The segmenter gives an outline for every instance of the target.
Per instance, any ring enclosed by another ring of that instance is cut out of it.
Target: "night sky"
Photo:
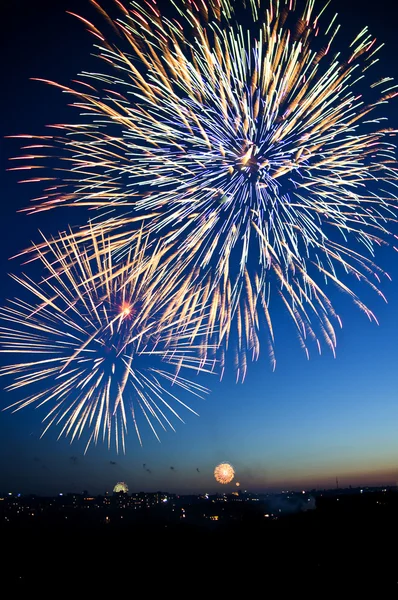
[[[186,424],[178,424],[176,432],[162,432],[161,444],[146,430],[142,449],[132,430],[128,438],[126,455],[117,454],[101,444],[94,446],[84,455],[85,442],[57,441],[57,429],[52,429],[40,440],[42,410],[30,408],[13,415],[10,411],[0,412],[0,491],[48,493],[88,490],[92,493],[101,493],[112,488],[116,481],[125,480],[132,490],[182,492],[219,491],[212,474],[217,462],[228,461],[233,464],[242,488],[256,491],[291,488],[333,487],[338,476],[340,485],[395,484],[398,480],[398,309],[398,255],[391,249],[382,249],[376,260],[392,277],[392,283],[383,280],[383,289],[389,301],[388,305],[364,286],[355,288],[377,315],[380,325],[371,324],[349,299],[330,289],[330,295],[343,321],[343,330],[339,332],[336,360],[326,349],[320,357],[314,351],[309,362],[300,348],[293,325],[279,304],[275,313],[277,371],[272,372],[265,347],[259,362],[250,364],[245,383],[236,385],[233,368],[220,384],[216,376],[203,382],[213,390],[206,400],[192,403],[201,417],[186,413]],[[101,63],[92,56],[92,39],[80,23],[64,11],[70,10],[91,18],[93,11],[84,0],[59,0],[55,2],[14,0],[2,12],[2,72],[3,90],[1,96],[2,136],[24,133],[44,134],[46,124],[77,121],[79,112],[66,106],[70,99],[57,90],[28,78],[41,76],[67,85],[81,70],[101,70]],[[3,139],[1,143],[1,200],[0,238],[1,302],[20,292],[6,273],[20,270],[18,259],[9,261],[9,257],[38,239],[38,228],[50,234],[88,219],[85,210],[62,209],[29,217],[16,212],[28,204],[36,189],[18,184],[16,173],[6,173],[9,158],[19,153],[18,140]],[[396,77],[398,44],[393,1],[333,0],[343,31],[336,42],[344,48],[366,24],[386,47],[379,53],[380,63],[372,72],[373,79],[386,75]],[[392,127],[398,127],[398,103],[395,99],[386,112]],[[1,391],[1,405],[6,405],[17,397]]]

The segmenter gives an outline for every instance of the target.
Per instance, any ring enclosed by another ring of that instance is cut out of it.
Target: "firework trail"
[[[268,331],[271,360],[275,361],[271,303],[279,296],[295,325],[302,346],[308,356],[309,339],[321,350],[322,341],[335,353],[337,327],[342,325],[324,288],[329,282],[350,296],[372,321],[376,317],[345,281],[346,274],[367,284],[383,297],[379,284],[383,271],[373,263],[375,248],[388,239],[390,222],[395,220],[397,175],[395,148],[390,139],[394,133],[377,110],[398,93],[390,77],[373,81],[367,71],[377,60],[378,46],[366,28],[361,31],[344,54],[334,50],[339,26],[335,17],[328,18],[325,4],[317,14],[315,0],[308,0],[300,12],[294,0],[253,0],[246,3],[212,0],[171,2],[165,13],[155,0],[126,5],[116,2],[118,17],[111,20],[100,7],[109,36],[80,16],[95,40],[98,54],[106,66],[104,74],[85,73],[73,88],[58,86],[76,97],[75,105],[84,116],[78,125],[57,125],[55,135],[43,136],[26,145],[25,165],[17,168],[40,169],[46,156],[62,158],[59,171],[29,180],[46,182],[46,188],[27,211],[43,211],[59,206],[85,206],[99,211],[97,221],[113,242],[113,250],[129,253],[136,222],[142,219],[147,231],[178,256],[179,271],[194,272],[201,286],[204,307],[210,306],[210,329],[217,324],[217,345],[228,346],[232,324],[237,334],[237,376],[244,378],[247,354],[258,357],[261,331]]]
[[[46,250],[36,248],[47,275],[37,284],[26,275],[13,277],[33,298],[31,302],[16,299],[0,310],[0,339],[2,352],[21,357],[20,361],[1,368],[0,374],[14,377],[7,389],[23,393],[28,386],[33,392],[9,406],[14,412],[30,405],[47,407],[43,434],[54,424],[61,428],[60,435],[68,436],[72,441],[89,430],[87,446],[101,438],[125,450],[125,436],[130,418],[141,444],[140,419],[147,424],[158,439],[157,427],[174,429],[172,421],[181,418],[177,412],[180,407],[195,412],[174,394],[175,388],[201,398],[208,390],[186,377],[182,372],[209,372],[214,365],[206,356],[207,348],[192,344],[192,329],[201,328],[199,311],[192,307],[192,297],[185,282],[178,282],[161,262],[161,255],[156,248],[150,251],[146,240],[138,236],[128,255],[126,263],[114,264],[109,244],[106,239],[93,233],[89,244],[85,246],[72,234],[62,236],[56,241],[46,241]]]

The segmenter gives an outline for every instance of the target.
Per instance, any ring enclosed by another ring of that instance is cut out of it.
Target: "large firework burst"
[[[65,172],[38,179],[52,182],[30,210],[44,210],[61,205],[85,205],[107,211],[101,227],[118,232],[114,248],[130,247],[130,230],[137,219],[144,218],[147,230],[177,249],[180,269],[198,269],[207,303],[211,302],[213,323],[218,323],[218,344],[226,341],[235,319],[239,335],[239,356],[258,355],[260,313],[265,317],[273,352],[273,331],[269,305],[273,296],[280,295],[297,328],[303,346],[308,354],[306,338],[324,339],[333,352],[336,346],[335,323],[341,324],[323,287],[329,281],[351,296],[371,320],[375,317],[343,279],[347,272],[377,291],[382,271],[373,264],[374,249],[389,235],[388,222],[395,217],[397,175],[394,146],[389,139],[393,133],[373,111],[398,93],[388,77],[365,84],[378,47],[366,28],[360,32],[345,55],[332,50],[339,27],[334,17],[326,22],[325,6],[316,14],[314,0],[307,0],[300,12],[294,0],[253,0],[242,5],[224,0],[172,2],[165,14],[155,0],[124,6],[117,1],[118,19],[106,18],[116,36],[114,42],[94,24],[82,19],[96,39],[98,53],[107,65],[106,74],[85,74],[80,87],[62,89],[77,96],[76,106],[87,116],[77,126],[57,125],[57,133],[29,146],[29,158],[43,158],[33,148],[61,147]]]
[[[0,375],[13,375],[14,382],[7,387],[20,393],[27,387],[34,391],[8,407],[17,410],[30,405],[47,407],[43,435],[52,424],[59,425],[63,434],[73,439],[80,437],[86,430],[90,430],[87,446],[101,436],[110,444],[113,436],[118,450],[121,442],[124,451],[128,422],[131,418],[141,444],[139,424],[141,415],[158,438],[156,426],[174,428],[172,421],[181,418],[176,411],[180,407],[195,412],[174,394],[173,387],[200,397],[207,392],[205,388],[182,375],[182,371],[210,371],[213,365],[206,357],[207,348],[192,344],[191,340],[201,334],[202,311],[193,305],[188,281],[178,282],[164,263],[160,264],[161,254],[138,235],[127,257],[127,263],[114,264],[107,239],[92,233],[90,244],[85,245],[73,234],[65,235],[56,241],[46,241],[44,247],[36,249],[47,273],[38,285],[27,276],[15,277],[19,284],[33,296],[32,302],[16,299],[0,310],[3,325],[0,329],[1,352],[21,356],[20,361],[1,368]]]

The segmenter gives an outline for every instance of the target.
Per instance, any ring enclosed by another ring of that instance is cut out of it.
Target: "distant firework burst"
[[[128,487],[126,483],[122,482],[119,482],[114,486],[113,491],[115,493],[122,493],[127,494],[128,492]]]
[[[174,428],[173,421],[180,420],[179,409],[194,410],[176,396],[175,389],[201,398],[207,389],[186,377],[185,373],[209,372],[214,366],[206,357],[207,348],[192,344],[192,334],[200,334],[201,324],[189,292],[189,281],[179,282],[160,262],[161,256],[155,248],[150,250],[146,241],[138,235],[127,257],[127,262],[114,264],[107,239],[93,233],[89,245],[81,244],[77,236],[64,234],[58,241],[47,241],[37,251],[47,273],[38,285],[27,276],[13,277],[32,297],[32,302],[16,299],[0,310],[0,333],[1,351],[20,360],[0,369],[0,375],[13,376],[14,382],[6,388],[24,396],[9,407],[16,411],[31,405],[47,408],[43,434],[52,426],[59,426],[61,435],[68,436],[71,441],[84,435],[88,438],[87,447],[102,438],[110,445],[113,438],[117,449],[125,449],[125,434],[131,421],[141,444],[140,423],[146,423],[158,439],[158,428]],[[26,397],[26,389],[32,390]]]
[[[36,175],[51,146],[64,159],[63,168],[48,176],[33,176],[33,181],[49,182],[29,211],[39,211],[62,205],[103,209],[103,227],[108,230],[117,248],[129,251],[130,233],[138,219],[143,218],[147,231],[175,246],[180,261],[188,270],[197,268],[210,285],[203,290],[218,326],[217,344],[227,346],[232,325],[238,333],[237,352],[238,376],[245,377],[247,354],[258,357],[262,327],[268,334],[271,359],[275,361],[271,304],[279,297],[296,327],[300,342],[308,357],[309,340],[321,351],[322,340],[335,353],[337,327],[342,325],[325,290],[327,282],[348,294],[372,321],[376,317],[345,281],[346,274],[366,283],[382,297],[379,285],[383,271],[373,263],[375,249],[388,238],[390,221],[395,220],[397,176],[395,147],[389,139],[394,134],[379,111],[398,92],[390,77],[370,79],[369,68],[377,61],[378,44],[365,27],[342,53],[335,48],[339,25],[324,4],[308,0],[299,11],[294,0],[235,2],[227,0],[175,1],[162,13],[164,5],[152,0],[128,5],[117,2],[118,18],[104,20],[105,34],[97,26],[80,17],[95,38],[99,56],[105,63],[105,74],[88,73],[72,88],[58,86],[78,98],[75,104],[84,115],[79,125],[57,125],[55,136],[43,136],[26,145],[26,167]]]
[[[214,476],[217,482],[221,484],[228,484],[234,479],[235,473],[234,469],[231,464],[227,463],[222,463],[215,467]]]

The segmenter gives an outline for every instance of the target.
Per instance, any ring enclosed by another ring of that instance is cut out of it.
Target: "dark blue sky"
[[[282,307],[274,315],[277,337],[277,370],[272,372],[265,351],[259,362],[251,365],[244,385],[236,385],[231,371],[220,384],[214,376],[210,397],[193,405],[202,416],[187,415],[185,425],[179,425],[176,432],[163,433],[161,445],[147,433],[142,449],[133,433],[129,436],[126,456],[114,454],[99,444],[83,456],[84,444],[58,440],[55,429],[40,440],[42,412],[33,409],[15,414],[0,412],[0,490],[43,493],[87,489],[94,493],[109,490],[117,480],[125,480],[132,489],[182,491],[214,491],[217,487],[212,476],[214,465],[223,460],[232,462],[242,487],[258,490],[333,485],[337,475],[341,484],[392,483],[398,481],[398,347],[398,270],[396,252],[383,249],[377,260],[393,277],[392,283],[384,282],[383,289],[389,301],[387,305],[368,290],[359,288],[361,298],[373,308],[381,325],[372,324],[345,297],[331,292],[344,325],[338,339],[337,359],[326,352],[320,357],[315,354],[307,361],[297,342],[294,329]],[[64,11],[71,10],[89,16],[93,11],[81,0],[60,0],[56,2],[13,0],[3,17],[2,81],[6,85],[0,101],[4,135],[44,132],[44,124],[72,121],[79,117],[74,110],[66,107],[67,98],[57,90],[29,80],[30,77],[43,77],[67,84],[79,71],[96,69],[96,59],[90,56],[92,40],[81,25]],[[51,233],[82,221],[88,216],[82,211],[64,209],[31,217],[16,213],[34,194],[32,187],[18,185],[15,174],[5,172],[8,157],[18,154],[18,142],[4,139],[1,143],[1,201],[0,239],[1,301],[18,292],[6,273],[18,270],[18,262],[7,259],[37,237],[37,228]],[[338,41],[344,46],[365,24],[387,46],[380,54],[379,74],[397,76],[396,56],[398,45],[393,1],[334,0],[344,30]],[[398,101],[388,111],[392,126],[398,127]],[[4,406],[9,402],[8,394],[1,392],[1,401]]]

